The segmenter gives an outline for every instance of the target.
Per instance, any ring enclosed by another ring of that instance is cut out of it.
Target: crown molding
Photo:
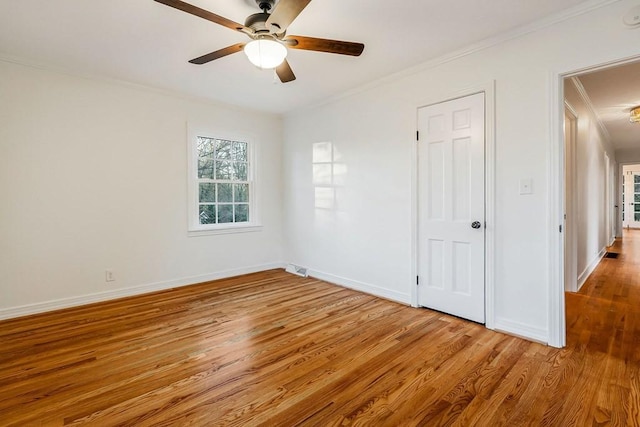
[[[610,147],[611,145],[611,138],[609,133],[597,112],[586,90],[580,81],[578,76],[574,76],[570,78],[576,88],[577,91],[590,113],[595,119],[599,129],[601,133],[607,142]]]
[[[259,113],[283,117],[318,107],[367,91],[385,84],[417,74],[426,70],[431,69],[511,40],[516,39],[608,5],[622,0],[588,0],[576,6],[546,17],[524,26],[472,44],[444,55],[351,89],[344,92],[287,112],[277,113],[243,107],[204,97],[189,95],[182,92],[151,85],[110,77],[96,73],[85,73],[54,65],[35,61],[20,57],[10,55],[0,52],[0,61],[87,79],[121,85],[174,97],[202,102],[241,111],[253,111]]]
[[[487,49],[541,30],[622,0],[589,0],[571,8],[558,12],[519,28],[496,35],[441,56],[406,69],[389,75],[334,96],[330,97],[297,110],[296,112],[284,113],[285,117],[290,114],[298,113],[302,110],[308,110],[320,107],[378,87],[411,76]]]
[[[207,105],[226,109],[243,113],[250,112],[263,115],[281,118],[283,114],[256,109],[249,108],[202,96],[191,95],[180,91],[168,89],[157,86],[111,77],[97,73],[87,73],[55,65],[0,52],[0,62],[12,64],[66,76],[77,78],[104,84],[109,84],[127,88],[184,100],[202,103]]]

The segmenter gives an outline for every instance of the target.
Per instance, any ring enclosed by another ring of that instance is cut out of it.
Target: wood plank
[[[567,294],[567,348],[555,349],[488,330],[482,326],[440,313],[408,307],[311,278],[302,278],[275,270],[0,322],[0,423],[4,426],[45,425],[134,425],[138,426],[211,425],[452,425],[456,426],[571,425],[640,425],[640,231],[630,230],[610,250],[622,253],[618,259],[604,259],[578,294]]]

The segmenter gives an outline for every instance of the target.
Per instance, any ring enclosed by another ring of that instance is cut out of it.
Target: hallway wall
[[[607,212],[608,207],[607,198],[607,181],[610,185],[615,178],[616,165],[615,160],[615,153],[611,144],[601,130],[597,119],[581,93],[579,83],[570,78],[565,80],[565,99],[577,114],[577,123],[575,166],[575,190],[577,205],[574,207],[577,245],[577,282],[579,288],[597,265],[609,243],[608,234],[611,219]]]

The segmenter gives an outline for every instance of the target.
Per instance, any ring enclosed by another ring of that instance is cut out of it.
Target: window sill
[[[262,230],[262,225],[248,225],[245,224],[241,225],[234,225],[221,227],[211,228],[193,228],[188,230],[188,237],[195,237],[212,235],[227,234],[231,234],[253,232],[257,232]]]

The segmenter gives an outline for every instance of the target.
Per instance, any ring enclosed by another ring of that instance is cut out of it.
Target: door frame
[[[577,141],[577,123],[578,115],[575,109],[566,101],[564,101],[564,106],[563,127],[569,126],[570,140],[566,141],[566,130],[565,128],[564,143],[564,188],[565,193],[564,208],[564,233],[565,237],[564,258],[564,287],[565,291],[574,292],[578,292],[577,251],[577,229],[576,224],[575,211],[577,204],[577,195],[575,191],[566,192],[568,187],[574,189],[577,183],[576,157]],[[569,124],[565,121],[565,116],[570,116]],[[569,266],[565,265],[569,262]]]
[[[484,92],[485,98],[485,205],[485,267],[484,271],[485,293],[485,327],[489,329],[495,329],[495,317],[494,313],[495,297],[495,286],[494,281],[495,271],[495,150],[495,82],[493,80],[455,91],[427,97],[423,102],[415,106],[415,114],[414,121],[417,133],[418,125],[418,109],[425,107]],[[416,280],[418,275],[418,209],[419,205],[418,182],[418,145],[416,134],[412,142],[411,199],[412,220],[411,249],[411,303],[413,307],[418,307],[418,293]]]
[[[631,57],[621,58],[607,62],[584,67],[580,69],[562,70],[550,70],[549,75],[550,86],[549,169],[549,206],[548,229],[549,264],[548,311],[548,342],[550,346],[561,348],[566,345],[566,327],[564,269],[564,233],[558,229],[563,223],[565,195],[564,184],[564,131],[563,127],[564,115],[564,79],[585,73],[622,65],[640,60],[640,54]]]
[[[619,180],[618,191],[616,193],[618,197],[617,201],[618,205],[624,207],[624,203],[622,201],[622,189],[625,177],[624,171],[625,167],[629,167],[638,166],[637,170],[631,170],[632,174],[640,174],[640,162],[627,162],[623,163],[619,163]],[[619,221],[615,224],[620,226],[620,231],[619,235],[622,236],[622,231],[624,228],[624,222],[622,219],[622,210],[624,209],[619,209]],[[626,201],[627,206],[629,205],[629,201]]]

